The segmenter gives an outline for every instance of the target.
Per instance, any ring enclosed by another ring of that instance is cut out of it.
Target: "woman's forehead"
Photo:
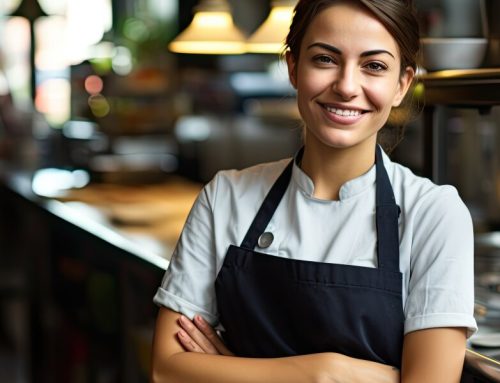
[[[397,53],[398,47],[394,38],[376,16],[357,2],[347,2],[343,1],[327,7],[317,14],[310,22],[303,39],[302,44],[302,48],[306,48],[310,45],[321,40],[322,42],[339,44],[346,48],[375,49],[374,45],[381,49],[392,50]]]

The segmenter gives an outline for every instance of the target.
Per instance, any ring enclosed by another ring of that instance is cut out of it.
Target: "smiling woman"
[[[258,165],[246,170],[220,172],[202,191],[191,212],[162,283],[154,299],[161,306],[154,341],[153,381],[206,382],[459,382],[464,358],[466,336],[477,330],[473,314],[473,245],[471,217],[453,186],[438,186],[391,161],[376,142],[393,108],[400,105],[413,81],[418,50],[418,28],[409,0],[299,0],[288,37],[286,57],[290,80],[297,91],[297,101],[306,132],[304,146],[293,159]],[[221,338],[212,328],[221,329]]]

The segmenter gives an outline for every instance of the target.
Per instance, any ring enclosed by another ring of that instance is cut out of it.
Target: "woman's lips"
[[[368,111],[355,108],[351,109],[338,107],[325,104],[320,104],[323,111],[328,120],[335,122],[340,124],[349,125],[353,124],[359,121]]]

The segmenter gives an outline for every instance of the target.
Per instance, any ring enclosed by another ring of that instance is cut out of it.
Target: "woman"
[[[392,108],[401,104],[414,78],[418,48],[418,28],[410,4],[399,0],[299,0],[288,37],[286,57],[291,82],[296,89],[299,109],[305,125],[305,146],[292,161],[286,160],[256,166],[246,170],[220,172],[202,191],[191,212],[155,301],[161,305],[155,332],[152,381],[187,382],[459,382],[463,363],[466,337],[476,330],[473,312],[473,236],[470,215],[453,187],[437,186],[389,160],[376,143],[378,133],[386,123]],[[211,327],[217,325],[222,332],[224,344]]]

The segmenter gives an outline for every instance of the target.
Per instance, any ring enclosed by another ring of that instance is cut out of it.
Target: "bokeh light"
[[[91,111],[94,115],[95,116],[100,118],[104,117],[108,115],[110,111],[110,106],[107,100],[103,95],[99,94],[98,95],[94,95],[89,97],[88,102],[89,108],[90,106]]]
[[[102,92],[103,88],[103,81],[99,76],[95,75],[91,75],[86,78],[84,83],[85,89],[90,95],[96,95]]]
[[[69,80],[58,78],[46,80],[37,87],[37,93],[35,101],[35,106],[38,111],[44,114],[49,123],[55,126],[60,126],[70,118],[70,102],[69,102],[71,93]]]
[[[112,60],[112,67],[115,73],[123,76],[128,75],[132,71],[133,67],[132,55],[130,51],[127,47],[119,46],[114,49],[114,54]]]

